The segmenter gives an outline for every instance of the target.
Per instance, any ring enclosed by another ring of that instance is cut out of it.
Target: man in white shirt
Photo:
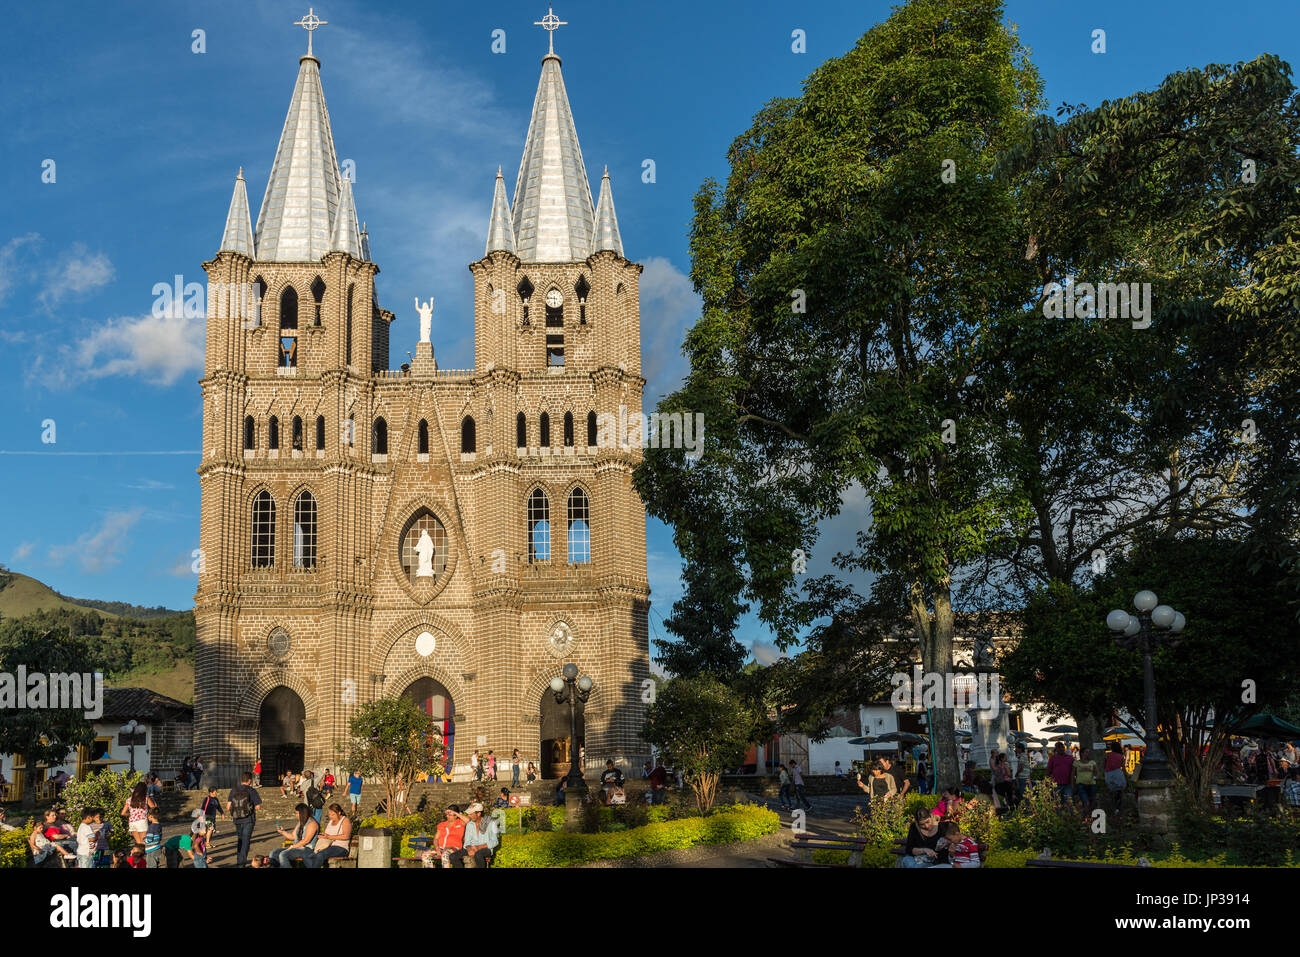
[[[797,800],[802,803],[806,810],[812,810],[812,804],[807,801],[801,767],[797,761],[792,760],[789,764]]]
[[[491,817],[484,818],[482,803],[476,802],[468,807],[465,814],[459,815],[467,822],[464,833],[463,848],[465,853],[464,862],[466,867],[488,867],[500,842],[498,826],[496,820]]]

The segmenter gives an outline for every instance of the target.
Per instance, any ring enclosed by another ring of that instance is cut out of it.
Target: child
[[[83,812],[81,825],[77,828],[77,853],[78,869],[92,869],[98,847],[98,839],[102,815],[102,810],[98,808],[86,808]]]
[[[969,836],[962,833],[959,823],[953,819],[941,824],[941,832],[947,843],[950,866],[954,868],[978,868],[981,864],[977,842]]]
[[[151,810],[148,816],[148,825],[143,846],[147,868],[159,868],[163,866],[163,830],[156,810]]]
[[[113,853],[113,861],[112,868],[117,869],[131,869],[131,865],[128,859],[128,855],[125,850],[119,849]]]
[[[140,844],[135,844],[132,849],[129,859],[129,866],[134,869],[145,869],[147,866],[146,854],[144,845]]]

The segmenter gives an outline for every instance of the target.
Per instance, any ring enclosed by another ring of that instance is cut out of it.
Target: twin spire
[[[491,211],[486,252],[508,250],[524,262],[580,262],[596,252],[610,250],[623,257],[623,249],[616,218],[608,169],[603,174],[599,202],[594,203],[560,67],[560,58],[551,51],[544,59],[515,189],[513,207],[507,202],[503,177],[499,167]]]
[[[262,261],[314,262],[336,250],[369,262],[369,237],[358,222],[351,185],[339,167],[320,78],[320,62],[310,51],[301,58],[297,79],[256,225],[252,225],[242,168],[236,182],[220,248]],[[508,251],[524,262],[576,262],[604,250],[624,256],[607,167],[602,178],[598,203],[593,199],[561,70],[561,60],[553,51],[545,55],[515,188],[513,205],[507,198],[503,172],[498,168],[485,252]],[[564,23],[550,13],[541,24],[551,33]],[[310,31],[323,22],[308,17],[301,23]]]

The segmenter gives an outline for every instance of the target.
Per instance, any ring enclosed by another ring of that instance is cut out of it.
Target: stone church
[[[645,510],[631,480],[641,447],[598,436],[598,422],[642,410],[638,280],[642,267],[625,258],[607,171],[594,203],[557,54],[545,55],[512,199],[498,166],[482,258],[468,265],[474,286],[475,368],[457,371],[438,367],[428,329],[463,321],[416,302],[419,330],[380,305],[370,238],[359,220],[352,182],[341,172],[322,86],[321,62],[307,44],[258,216],[253,223],[241,169],[218,252],[205,266],[209,282],[204,379],[194,747],[223,785],[262,758],[264,781],[289,768],[337,766],[349,719],[359,705],[382,696],[408,696],[433,716],[444,736],[449,768],[461,779],[474,749],[505,761],[514,747],[551,777],[565,774],[575,749],[592,768],[609,759],[637,768],[648,752],[639,737],[649,676]],[[569,661],[595,681],[571,742],[568,705],[558,705],[547,685]],[[392,339],[398,356],[414,347],[413,361],[389,368]],[[485,161],[485,209],[492,169]]]

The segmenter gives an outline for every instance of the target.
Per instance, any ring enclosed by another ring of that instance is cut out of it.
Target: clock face
[[[558,289],[552,289],[547,293],[545,301],[547,306],[551,308],[559,308],[563,303],[563,297],[561,293]]]

